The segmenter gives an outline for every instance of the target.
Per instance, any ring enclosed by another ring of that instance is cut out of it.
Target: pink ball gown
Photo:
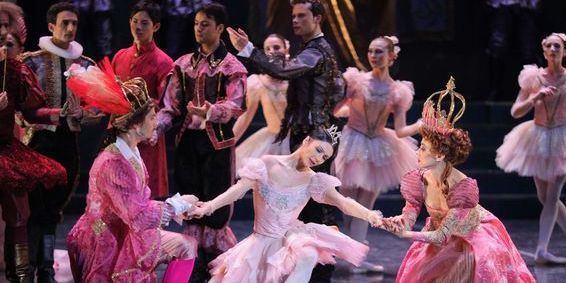
[[[566,81],[556,86],[558,90],[556,95],[546,97],[534,105],[534,120],[521,123],[505,136],[503,144],[497,150],[496,164],[506,172],[516,172],[521,176],[537,177],[544,180],[550,180],[566,174],[566,110]],[[553,86],[542,76],[544,69],[533,65],[526,65],[519,76],[518,81],[524,95],[533,95],[544,86]]]
[[[427,205],[425,190],[420,170],[414,170],[403,177],[401,184],[401,193],[406,201],[402,215],[407,230],[411,230],[424,204],[430,216],[421,232],[416,232],[413,238],[414,243],[409,248],[398,272],[396,282],[535,282],[524,261],[513,243],[504,226],[498,218],[478,204],[479,198],[479,191],[476,180],[467,178],[452,186],[449,191],[447,199],[448,209],[444,210]]]
[[[269,178],[265,160],[270,156],[265,156],[260,159],[250,158],[238,172],[240,177],[256,181],[253,191],[253,198],[255,215],[253,233],[210,263],[212,277],[210,282],[228,282],[247,283],[258,282],[269,283],[282,282],[294,268],[299,253],[303,247],[314,247],[318,253],[318,262],[324,264],[335,263],[335,256],[357,265],[365,258],[369,248],[365,245],[356,241],[341,233],[333,227],[312,223],[304,223],[298,220],[298,215],[311,197],[317,201],[322,201],[325,191],[340,185],[340,181],[334,177],[323,173],[317,173],[307,183],[292,187],[285,186],[281,184],[275,186]]]
[[[346,104],[349,109],[348,123],[343,130],[339,148],[334,163],[336,175],[342,182],[344,188],[360,188],[381,193],[398,185],[402,176],[417,167],[415,154],[416,146],[415,140],[411,138],[398,138],[393,130],[385,127],[389,116],[395,111],[406,112],[411,106],[413,100],[414,90],[411,82],[403,81],[393,81],[385,88],[382,83],[379,88],[371,86],[375,83],[370,72],[361,72],[354,68],[350,68],[343,74],[348,86]]]

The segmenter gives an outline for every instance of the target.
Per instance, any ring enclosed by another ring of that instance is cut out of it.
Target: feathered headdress
[[[67,86],[73,93],[81,98],[86,104],[86,108],[95,108],[107,113],[112,114],[111,121],[112,126],[122,129],[127,125],[128,119],[139,111],[145,110],[152,101],[148,94],[146,82],[141,78],[137,77],[124,82],[118,80],[112,69],[109,59],[106,57],[96,66],[90,66],[86,69],[76,64],[71,65],[68,71],[64,74],[68,75]]]
[[[438,91],[429,96],[423,105],[422,120],[424,126],[441,134],[449,134],[454,128],[454,124],[463,116],[466,105],[465,99],[461,94],[454,91],[455,87],[454,77],[450,77],[445,90]],[[449,95],[450,99],[448,106],[448,114],[442,107],[443,99]],[[454,114],[457,102],[458,99],[461,104],[460,109]]]
[[[27,38],[27,31],[25,23],[24,18],[23,10],[17,5],[13,3],[7,2],[0,2],[0,13],[6,13],[9,18],[9,32],[12,32],[16,34],[21,42],[21,44],[24,44]]]

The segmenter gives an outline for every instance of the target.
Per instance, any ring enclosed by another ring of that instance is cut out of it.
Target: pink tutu
[[[268,131],[267,127],[264,127],[253,134],[240,144],[236,149],[236,168],[239,169],[243,165],[242,162],[245,158],[258,158],[264,155],[285,155],[290,153],[289,146],[289,139],[288,135],[281,143],[273,143],[277,137],[277,133],[272,133]]]
[[[345,125],[343,130],[339,148],[334,163],[336,175],[342,182],[343,188],[361,188],[365,190],[381,193],[393,188],[398,185],[402,176],[417,167],[416,152],[416,141],[410,137],[401,139],[397,137],[393,130],[386,128],[381,136],[371,138]]]
[[[516,172],[521,176],[529,176],[549,180],[566,174],[566,125],[552,128],[548,128],[535,125],[533,121],[527,121],[515,127],[510,133],[505,136],[503,144],[497,150],[497,155],[496,160],[497,166],[506,172]]]
[[[358,265],[363,261],[369,249],[366,245],[360,243],[341,233],[336,229],[325,225],[310,223],[305,224],[297,220],[297,225],[291,229],[281,238],[264,236],[258,233],[254,233],[220,256],[210,263],[212,277],[210,282],[231,282],[244,283],[259,282],[272,283],[281,282],[294,269],[299,251],[305,247],[313,247],[319,252],[319,263],[324,264],[335,263],[334,256],[341,258],[353,264]]]

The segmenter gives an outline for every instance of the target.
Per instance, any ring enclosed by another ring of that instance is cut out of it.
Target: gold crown
[[[454,91],[455,87],[455,79],[451,76],[446,85],[446,90],[438,91],[428,97],[423,106],[422,117],[422,121],[425,127],[426,127],[442,134],[447,134],[454,128],[454,124],[463,116],[466,105],[465,98],[461,94]],[[443,99],[448,96],[450,97],[450,101],[448,113],[442,107]],[[455,110],[458,99],[461,104],[460,109],[454,114]]]
[[[117,82],[121,89],[126,99],[130,105],[132,110],[128,113],[124,115],[115,115],[112,120],[112,125],[119,128],[127,125],[129,119],[136,113],[142,109],[146,109],[146,106],[152,101],[148,93],[147,84],[143,78],[138,77],[130,79],[124,82],[117,80]]]

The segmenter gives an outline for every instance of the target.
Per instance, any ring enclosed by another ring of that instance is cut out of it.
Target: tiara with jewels
[[[331,125],[330,128],[327,128],[323,130],[332,138],[332,145],[336,145],[339,141],[342,135],[341,131],[339,131],[337,126],[335,125]]]
[[[449,133],[453,130],[455,122],[459,120],[463,116],[466,105],[465,98],[461,94],[454,91],[455,87],[455,79],[451,76],[446,85],[446,90],[438,91],[428,97],[423,106],[422,117],[422,121],[424,126],[437,132],[443,134]],[[448,96],[450,97],[448,114],[442,107],[443,99]],[[458,99],[461,104],[460,109],[454,114],[457,102]]]

